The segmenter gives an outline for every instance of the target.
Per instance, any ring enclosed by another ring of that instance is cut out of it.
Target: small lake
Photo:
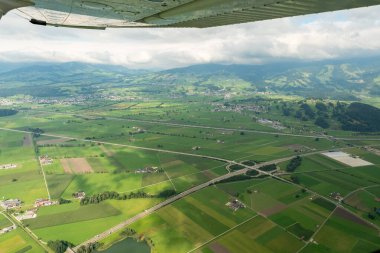
[[[144,242],[139,242],[132,238],[128,238],[116,243],[109,248],[103,251],[98,251],[98,253],[150,253],[151,251],[149,245]]]

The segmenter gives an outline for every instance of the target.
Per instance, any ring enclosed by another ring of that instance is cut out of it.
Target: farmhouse
[[[49,206],[54,205],[58,203],[57,201],[53,201],[46,199],[37,199],[35,202],[34,206],[37,207],[45,206]]]
[[[0,234],[4,234],[9,232],[15,229],[16,229],[16,225],[14,225],[1,229],[0,230]]]
[[[17,215],[15,218],[20,221],[27,219],[32,219],[37,217],[37,209],[30,209],[32,210],[28,210],[24,213]]]
[[[3,164],[5,165],[0,165],[0,169],[12,169],[17,167],[17,165],[15,164]]]
[[[344,199],[343,198],[339,192],[333,192],[328,195],[331,197],[331,198],[340,202]]]
[[[226,203],[226,207],[227,206],[234,211],[236,211],[241,208],[245,208],[246,207],[243,203],[236,199],[234,199]]]
[[[159,171],[158,167],[144,167],[146,168],[138,169],[134,172],[138,174],[151,173],[157,173]]]
[[[53,159],[49,158],[48,155],[42,155],[44,156],[40,156],[39,158],[41,165],[48,165],[53,163]]]
[[[19,207],[21,205],[21,201],[18,199],[8,199],[10,200],[5,200],[0,202],[0,206],[4,208],[5,209],[9,209]]]

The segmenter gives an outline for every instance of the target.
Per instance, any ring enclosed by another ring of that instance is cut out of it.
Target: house
[[[146,168],[138,169],[134,172],[138,174],[150,173],[154,173],[158,172],[159,168],[158,170],[158,167],[144,167]]]
[[[20,221],[27,219],[32,219],[37,217],[37,209],[30,209],[32,210],[28,210],[24,213],[20,214],[18,214],[15,218]]]
[[[331,197],[331,198],[340,202],[344,199],[339,192],[333,192],[328,195]]]
[[[236,211],[241,208],[245,208],[246,207],[243,203],[236,199],[234,199],[226,203],[226,207],[227,206],[234,211]]]
[[[7,199],[9,200],[5,200],[0,202],[0,206],[4,208],[5,209],[9,209],[19,207],[21,205],[21,201],[18,199]]]
[[[15,229],[16,229],[16,225],[14,225],[1,229],[0,230],[0,234],[8,233],[9,232]]]
[[[40,156],[39,158],[41,165],[48,165],[53,163],[53,159],[49,158],[49,156],[47,155],[42,155],[44,156]]]
[[[17,167],[17,165],[15,164],[3,164],[5,165],[0,165],[0,169],[12,169]]]
[[[53,201],[46,199],[37,199],[35,202],[34,206],[36,207],[49,206],[59,203],[57,201]]]

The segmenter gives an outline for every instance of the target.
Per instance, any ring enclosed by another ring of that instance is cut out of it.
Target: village
[[[265,106],[259,105],[244,105],[220,103],[212,103],[212,104],[214,107],[214,109],[212,109],[212,112],[230,112],[241,113],[244,111],[248,111],[260,113],[264,113],[268,111],[267,110]]]
[[[21,210],[23,202],[19,199],[15,198],[17,199],[8,199],[0,201],[0,207],[2,207],[5,211],[9,211],[12,210],[13,214],[16,219],[20,221],[28,219],[32,219],[37,217],[37,214],[38,208],[46,206],[50,206],[54,205],[59,204],[58,201],[48,200],[50,199],[39,198],[41,199],[36,199],[32,208],[25,211]]]

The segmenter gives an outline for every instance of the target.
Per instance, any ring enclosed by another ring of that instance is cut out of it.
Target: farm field
[[[0,252],[3,253],[17,253],[22,252],[35,253],[39,253],[44,252],[43,248],[40,246],[33,240],[23,231],[19,228],[12,230],[12,231],[2,235],[0,235]]]
[[[40,208],[37,219],[26,220],[25,224],[29,225],[34,232],[45,241],[54,240],[66,240],[76,244],[80,243],[102,232],[108,228],[119,223],[128,218],[152,206],[161,200],[156,199],[133,199],[129,200],[112,200],[104,202],[100,204],[81,206],[77,203],[73,203],[51,207]]]
[[[186,252],[196,247],[200,246],[208,240],[255,216],[255,212],[249,209],[240,209],[235,212],[227,207],[226,204],[231,197],[214,187],[209,187],[164,208],[152,215],[131,225],[130,227],[150,238],[154,241],[155,245],[154,252]]]
[[[90,102],[86,105],[31,104],[17,105],[19,112],[14,116],[0,117],[0,165],[17,164],[15,168],[0,169],[0,198],[21,200],[21,206],[5,211],[10,214],[28,211],[36,212],[37,218],[21,220],[22,224],[44,243],[61,239],[77,245],[101,235],[106,231],[137,215],[143,216],[127,226],[135,232],[134,238],[145,241],[153,253],[176,253],[295,252],[369,252],[380,248],[378,230],[367,222],[380,226],[380,217],[374,209],[379,208],[380,186],[380,156],[368,150],[368,145],[376,146],[376,141],[355,141],[335,139],[329,135],[357,137],[354,133],[331,129],[328,134],[311,122],[286,118],[272,102],[263,110],[219,111],[224,105],[218,102],[199,99],[188,101],[156,99],[136,101]],[[43,252],[34,239],[20,228],[0,237],[0,253],[26,253]],[[271,173],[252,171],[253,178],[242,174],[217,183],[211,181],[246,168],[241,163],[252,165],[284,158]],[[360,158],[373,165],[353,167],[320,154],[329,151],[341,151]],[[128,236],[120,234],[124,228],[101,239],[108,247]],[[149,209],[183,193],[186,195],[145,216]],[[285,127],[277,129],[270,124],[259,123],[258,119],[278,120]],[[295,156],[301,156],[301,163],[292,171],[286,170]],[[54,201],[51,206],[34,207],[37,199],[50,200]],[[188,194],[188,190],[207,182],[204,187]],[[339,248],[333,241],[343,240],[348,244]],[[0,219],[0,229],[8,221]],[[113,194],[120,196],[112,199]]]

